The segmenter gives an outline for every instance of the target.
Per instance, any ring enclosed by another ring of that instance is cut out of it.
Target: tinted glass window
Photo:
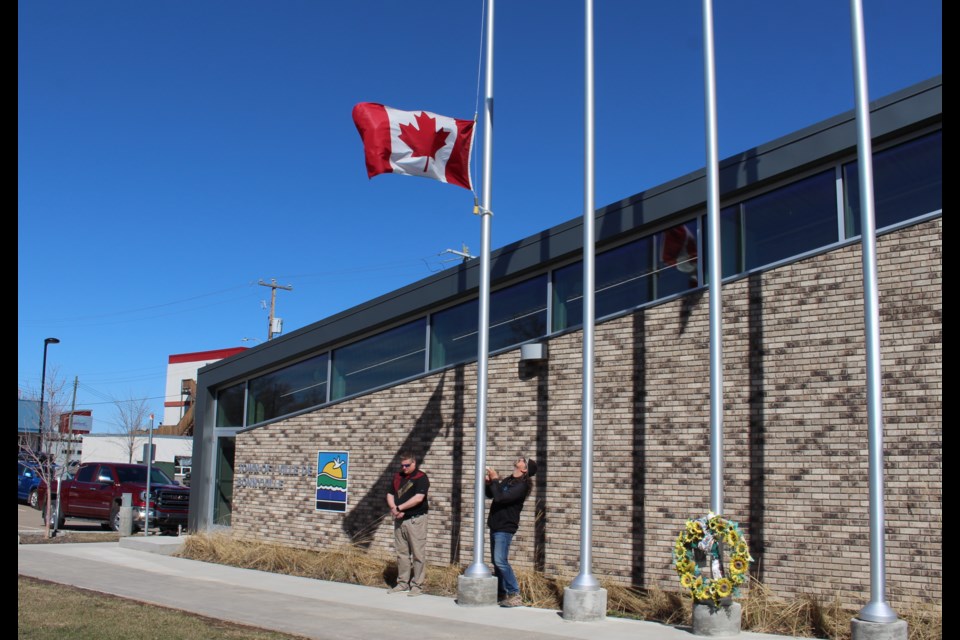
[[[248,399],[247,424],[252,424],[271,419],[303,409],[325,403],[327,399],[328,354],[322,354],[257,378],[251,379],[248,384]]]
[[[218,391],[217,398],[216,427],[239,427],[243,426],[243,416],[244,384],[242,383]]]
[[[476,358],[478,353],[477,341],[478,321],[478,300],[473,300],[433,314],[431,320],[431,346],[430,367],[436,368]]]
[[[491,352],[544,336],[546,332],[547,292],[547,277],[545,274],[496,291],[491,294],[489,348]]]
[[[85,466],[80,468],[76,476],[76,480],[82,482],[92,482],[96,468],[95,466]]]
[[[744,271],[743,260],[744,254],[742,240],[742,217],[740,205],[735,205],[721,210],[720,217],[721,239],[721,267],[722,277],[728,277]],[[701,219],[704,240],[701,247],[703,258],[702,272],[705,283],[709,283],[709,230],[707,218],[705,214]]]
[[[600,318],[643,304],[651,300],[653,296],[653,241],[651,236],[597,254],[595,258],[595,316]],[[553,330],[558,331],[583,323],[583,262],[578,262],[558,269],[554,273],[553,300]],[[695,268],[696,250],[693,256]]]
[[[426,320],[420,319],[333,351],[333,378],[332,399],[341,398],[421,373],[425,370]]]
[[[942,131],[934,133],[876,153],[873,160],[875,225],[877,229],[942,209]],[[844,165],[843,172],[845,191],[845,227],[848,238],[860,234],[860,192],[858,162]]]
[[[743,203],[742,236],[745,269],[749,270],[834,243],[838,240],[838,224],[835,173],[830,170],[784,186]]]
[[[489,350],[494,351],[546,335],[546,276],[543,275],[491,292]],[[474,300],[434,314],[431,320],[431,369],[477,358],[478,349],[478,300]]]

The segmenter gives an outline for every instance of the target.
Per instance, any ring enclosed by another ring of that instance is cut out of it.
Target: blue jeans
[[[518,594],[520,590],[515,574],[508,560],[509,550],[514,534],[507,532],[492,532],[490,534],[492,559],[495,569],[495,574],[498,580],[498,594],[504,594],[508,596]]]

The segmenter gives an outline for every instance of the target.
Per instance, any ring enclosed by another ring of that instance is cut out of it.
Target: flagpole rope
[[[481,0],[480,38],[480,44],[478,50],[478,63],[475,108],[474,118],[475,128],[478,119],[480,95],[481,87],[481,77],[483,53],[484,29],[485,10],[487,0]],[[474,212],[477,213],[478,196],[475,188],[471,188],[474,198]],[[473,156],[471,165],[476,166],[476,145],[472,145],[471,152]]]

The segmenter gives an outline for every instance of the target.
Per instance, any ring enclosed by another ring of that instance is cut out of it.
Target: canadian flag
[[[431,178],[472,190],[469,160],[475,125],[475,121],[461,120],[424,111],[402,111],[376,103],[358,103],[352,111],[353,119],[364,145],[367,170],[370,178],[383,173],[394,173]]]

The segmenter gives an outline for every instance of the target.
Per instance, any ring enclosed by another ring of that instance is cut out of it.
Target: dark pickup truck
[[[62,527],[66,518],[79,518],[101,521],[104,528],[118,530],[120,525],[120,508],[123,493],[131,493],[132,500],[134,529],[142,528],[148,507],[151,527],[156,526],[163,532],[173,532],[186,525],[190,498],[190,489],[175,483],[159,469],[153,467],[150,479],[150,500],[147,499],[147,468],[144,464],[100,463],[89,462],[80,465],[74,477],[60,481],[60,501],[59,512],[56,517],[58,529]],[[46,484],[40,484],[39,505],[45,505]],[[54,483],[54,499],[58,484]],[[41,509],[44,519],[47,513]]]

